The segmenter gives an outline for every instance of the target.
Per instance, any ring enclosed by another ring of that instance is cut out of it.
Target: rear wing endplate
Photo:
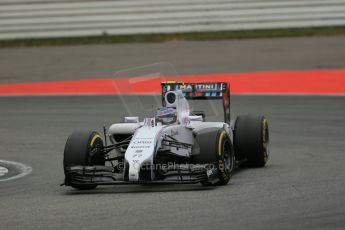
[[[186,83],[178,81],[170,81],[161,83],[162,91],[162,103],[164,107],[165,102],[164,97],[167,92],[172,91],[182,90],[183,94],[187,100],[212,100],[217,99],[223,101],[224,117],[224,121],[230,125],[230,87],[229,83],[223,82],[216,82],[194,83]]]

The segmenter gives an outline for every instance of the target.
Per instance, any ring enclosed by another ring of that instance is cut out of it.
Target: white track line
[[[3,176],[8,173],[8,169],[0,166],[0,177]]]
[[[32,168],[30,166],[17,162],[12,161],[0,160],[0,164],[8,165],[13,167],[17,169],[19,172],[19,174],[4,179],[0,179],[0,182],[2,182],[17,179],[25,176],[31,173],[32,172]]]

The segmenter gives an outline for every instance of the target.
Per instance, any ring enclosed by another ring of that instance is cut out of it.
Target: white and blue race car
[[[63,164],[65,176],[64,185],[73,187],[77,189],[92,189],[99,185],[136,184],[167,184],[200,183],[204,185],[227,185],[236,166],[257,167],[263,167],[267,163],[269,152],[269,133],[267,119],[261,115],[245,115],[234,118],[230,117],[230,89],[229,84],[224,82],[200,83],[162,82],[162,107],[158,108],[156,116],[147,118],[142,121],[137,117],[125,117],[122,123],[112,124],[104,133],[104,138],[98,133],[94,131],[87,131],[75,132],[69,136],[65,146]],[[224,121],[214,122],[206,121],[204,111],[190,111],[189,100],[212,100],[214,99],[223,100]],[[107,144],[109,138],[111,144]]]

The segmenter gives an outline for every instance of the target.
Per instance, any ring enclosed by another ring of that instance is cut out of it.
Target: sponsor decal
[[[151,144],[152,142],[152,140],[134,140],[132,143],[136,145],[139,144]]]
[[[179,90],[188,91],[192,91],[194,86],[194,89],[198,91],[199,90],[207,91],[210,90],[210,91],[215,90],[221,90],[225,87],[222,86],[225,84],[221,83],[206,83],[194,84],[190,84],[186,83],[185,85],[177,84],[175,85],[174,89],[169,85],[167,85],[166,89],[167,93],[169,91]]]
[[[131,146],[132,149],[146,149],[150,148],[150,146],[146,146],[140,145],[138,146]]]
[[[149,149],[151,146],[153,142],[153,139],[151,138],[138,138],[134,139],[131,143],[131,147],[129,148],[134,149],[138,149],[134,151],[136,152],[134,153],[139,153],[143,151],[143,150],[140,149]]]
[[[194,86],[196,90],[217,90],[218,88],[218,84],[214,83],[212,85],[212,83],[210,84],[197,84]],[[191,87],[190,85],[189,87]],[[188,89],[188,86],[187,87]]]

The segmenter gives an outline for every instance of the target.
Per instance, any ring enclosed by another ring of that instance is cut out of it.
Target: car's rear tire
[[[269,132],[267,119],[261,115],[245,115],[241,116],[238,116],[235,123],[234,140],[235,154],[238,159],[244,159],[243,163],[239,166],[250,167],[264,167],[268,161],[269,153]]]
[[[233,146],[229,137],[227,133],[224,129],[215,128],[211,128],[202,131],[196,135],[196,139],[199,149],[199,153],[193,156],[193,163],[198,164],[212,164],[211,166],[217,168],[217,174],[218,182],[213,184],[206,182],[202,182],[203,185],[226,185],[229,181],[231,177],[235,164],[235,160],[234,155]]]
[[[75,166],[83,166],[100,165],[105,166],[105,158],[103,154],[99,151],[93,151],[101,148],[98,147],[103,147],[103,141],[101,137],[97,132],[93,131],[79,131],[71,134],[68,138],[65,146],[64,153],[63,165],[65,173],[66,167]],[[70,178],[65,174],[65,184],[69,185],[77,189],[93,189],[97,187],[97,185],[77,185],[70,181],[69,182]]]

